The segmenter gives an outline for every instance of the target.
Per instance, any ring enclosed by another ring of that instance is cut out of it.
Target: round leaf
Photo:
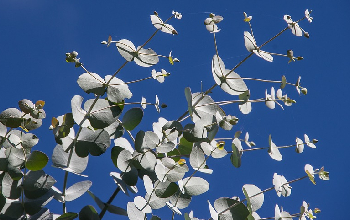
[[[40,151],[33,151],[30,155],[28,159],[27,160],[25,165],[27,169],[34,171],[41,170],[45,167],[49,159],[47,155],[44,153]]]
[[[140,108],[131,108],[133,109],[129,109],[125,114],[122,120],[123,126],[125,129],[130,131],[134,129],[141,121],[143,117],[143,110]]]

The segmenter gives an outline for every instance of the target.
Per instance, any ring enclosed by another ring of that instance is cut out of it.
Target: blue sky
[[[322,210],[317,219],[340,219],[347,199],[350,194],[348,190],[349,174],[347,159],[349,150],[346,138],[349,132],[348,101],[347,95],[349,91],[348,42],[349,31],[346,24],[350,21],[347,9],[350,5],[347,1],[332,2],[323,0],[315,1],[239,1],[142,1],[130,3],[130,1],[0,1],[0,45],[1,97],[0,111],[17,106],[18,101],[25,98],[33,101],[46,100],[45,110],[48,115],[41,128],[32,132],[41,139],[35,148],[51,156],[55,143],[52,133],[48,128],[52,118],[70,112],[70,100],[76,93],[87,99],[92,97],[81,90],[76,82],[83,70],[65,62],[65,53],[75,50],[88,70],[104,75],[114,73],[124,61],[114,45],[108,48],[99,43],[111,35],[113,40],[128,39],[136,45],[142,45],[155,31],[148,16],[156,10],[164,20],[171,15],[172,10],[180,11],[184,17],[180,20],[174,20],[170,22],[178,32],[178,37],[160,33],[147,45],[159,54],[168,55],[171,50],[173,55],[182,61],[172,67],[165,58],[153,68],[159,71],[162,67],[172,74],[161,85],[154,80],[130,85],[133,96],[131,101],[140,101],[142,96],[152,103],[156,94],[169,106],[158,115],[152,106],[146,107],[144,120],[136,130],[152,130],[151,124],[161,116],[173,121],[186,110],[187,103],[183,92],[185,87],[191,87],[193,92],[199,92],[202,84],[205,90],[214,84],[211,71],[211,59],[215,53],[212,34],[207,32],[203,23],[209,12],[223,16],[224,20],[219,25],[221,31],[217,34],[218,50],[227,68],[232,68],[249,53],[244,46],[243,31],[249,31],[249,26],[242,21],[244,12],[253,16],[252,25],[258,46],[287,26],[282,16],[289,13],[295,21],[303,16],[305,9],[312,9],[313,22],[302,21],[300,26],[310,33],[310,38],[295,37],[289,30],[263,48],[267,51],[285,54],[288,49],[293,49],[295,55],[304,57],[303,61],[288,63],[286,58],[276,57],[272,64],[254,56],[236,70],[241,76],[275,80],[279,80],[283,74],[293,83],[301,76],[301,82],[308,90],[308,96],[299,96],[294,87],[286,88],[287,94],[298,102],[290,108],[269,110],[263,103],[253,104],[253,112],[243,116],[236,105],[224,106],[225,113],[237,116],[241,120],[232,131],[219,133],[219,137],[233,137],[235,131],[249,132],[252,140],[260,147],[268,147],[268,135],[272,135],[273,140],[278,146],[294,144],[296,137],[302,138],[305,133],[318,140],[317,149],[306,148],[303,154],[296,154],[293,149],[282,149],[283,158],[281,162],[272,160],[265,151],[248,152],[243,155],[241,169],[232,167],[228,156],[220,160],[209,160],[208,165],[215,171],[211,176],[203,175],[210,183],[210,191],[193,199],[190,207],[197,218],[210,218],[207,202],[223,196],[243,196],[241,188],[246,183],[253,184],[262,189],[271,187],[273,172],[283,175],[289,180],[303,176],[306,162],[316,167],[324,166],[330,173],[330,181],[317,181],[316,187],[306,180],[293,184],[292,195],[286,198],[278,198],[274,192],[267,193],[263,207],[258,212],[261,217],[273,217],[276,203],[292,214],[298,212],[303,200]],[[115,185],[108,172],[117,171],[110,160],[110,150],[100,157],[90,157],[87,173],[93,182],[91,190],[106,202],[114,190]],[[150,76],[152,68],[142,68],[130,62],[118,76],[125,81],[129,81]],[[265,91],[275,85],[248,81],[247,85],[254,99],[264,97]],[[68,205],[68,211],[77,212],[86,204],[96,204],[86,195]],[[44,170],[57,180],[56,187],[62,188],[64,172],[51,168],[49,164]],[[211,95],[216,101],[233,99],[216,87]],[[120,194],[113,204],[123,207],[132,199]],[[61,212],[61,204],[53,200],[48,207],[54,212]],[[85,179],[69,174],[68,186]],[[171,210],[164,208],[155,212],[166,219]],[[141,192],[143,197],[143,185],[139,185]],[[113,219],[112,214],[105,219]],[[231,150],[228,143],[225,148]]]

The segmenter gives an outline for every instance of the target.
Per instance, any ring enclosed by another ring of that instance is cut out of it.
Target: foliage
[[[310,140],[306,133],[303,140],[297,137],[295,145],[277,146],[269,135],[268,139],[269,147],[256,148],[247,131],[243,139],[240,131],[236,132],[233,138],[216,138],[220,129],[231,131],[238,122],[238,117],[227,115],[221,106],[238,103],[239,110],[244,114],[249,114],[252,110],[252,104],[263,102],[270,109],[276,108],[276,104],[282,108],[290,106],[297,102],[288,97],[283,90],[286,86],[294,86],[299,94],[307,95],[307,89],[301,86],[300,76],[295,83],[288,82],[285,76],[281,76],[281,81],[241,77],[236,71],[246,60],[255,55],[269,62],[273,62],[274,55],[288,58],[288,63],[303,60],[301,56],[295,57],[292,50],[287,50],[285,54],[273,53],[262,50],[263,47],[289,29],[294,35],[309,38],[309,33],[300,27],[299,23],[305,19],[312,23],[311,11],[306,10],[304,17],[294,22],[289,14],[284,16],[287,26],[273,37],[258,47],[251,24],[252,17],[244,13],[244,20],[249,26],[250,30],[243,33],[246,49],[250,54],[231,69],[227,69],[218,51],[216,35],[220,32],[219,23],[223,21],[223,16],[211,14],[204,21],[205,27],[214,37],[215,54],[212,59],[212,72],[215,84],[207,90],[193,93],[189,87],[184,89],[188,108],[177,120],[168,120],[161,117],[153,125],[153,131],[135,130],[144,117],[143,109],[152,104],[158,112],[166,106],[161,105],[157,96],[154,103],[147,102],[143,96],[140,102],[127,102],[134,97],[128,85],[150,79],[163,83],[170,73],[163,69],[159,72],[153,69],[149,77],[128,82],[116,77],[127,64],[133,62],[142,67],[151,67],[157,64],[161,58],[166,58],[173,66],[180,60],[172,56],[172,52],[167,56],[156,53],[153,49],[144,47],[159,31],[168,34],[177,35],[175,28],[167,22],[173,18],[182,19],[182,14],[175,12],[164,22],[156,12],[151,17],[151,22],[157,30],[143,45],[136,47],[130,40],[124,39],[114,41],[111,36],[101,43],[109,46],[115,44],[118,51],[125,61],[113,75],[102,76],[86,69],[75,51],[66,54],[66,61],[85,71],[77,79],[78,86],[85,92],[94,96],[84,102],[82,95],[74,95],[71,101],[72,112],[53,118],[50,128],[57,143],[51,158],[54,167],[62,169],[65,174],[63,187],[55,186],[56,180],[42,170],[50,159],[45,153],[32,149],[38,142],[38,137],[29,132],[39,127],[46,116],[44,109],[45,102],[40,100],[35,103],[25,99],[18,101],[19,108],[8,108],[0,113],[0,139],[2,147],[0,151],[1,185],[0,205],[1,209],[0,219],[90,219],[102,219],[106,211],[114,214],[127,216],[131,219],[161,219],[155,215],[155,211],[166,206],[172,211],[172,218],[182,214],[181,210],[189,206],[194,197],[206,193],[210,188],[209,182],[202,177],[197,176],[198,172],[210,174],[214,171],[206,164],[209,158],[220,159],[230,155],[230,162],[238,169],[242,164],[241,156],[245,152],[265,149],[273,160],[282,161],[280,149],[294,147],[297,153],[303,153],[305,144],[311,148],[316,148],[317,139]],[[212,203],[208,201],[211,219],[222,219],[251,220],[260,218],[256,211],[260,209],[264,202],[266,193],[275,189],[278,196],[287,197],[291,195],[291,183],[308,178],[316,185],[315,175],[324,180],[329,180],[329,173],[322,168],[316,170],[308,163],[305,167],[306,175],[294,180],[289,181],[282,175],[275,173],[273,177],[273,187],[263,190],[252,184],[245,184],[242,188],[245,199],[222,197],[217,199]],[[86,177],[83,173],[87,167],[90,156],[99,156],[107,152],[111,151],[111,161],[121,171],[109,173],[116,184],[116,189],[108,201],[104,202],[89,190],[93,182],[89,180],[79,181],[68,187],[67,180],[70,173]],[[299,213],[291,214],[275,206],[275,219],[306,218],[313,219],[320,209],[310,210],[308,204],[304,202]],[[245,82],[249,80],[272,83],[277,83],[280,88],[271,87],[261,98],[251,99],[250,91]],[[66,212],[66,207],[70,201],[76,200],[86,192],[91,196],[101,210],[100,214],[91,203],[75,213]],[[136,186],[138,181],[142,181],[146,191],[144,196],[138,195],[123,207],[117,207],[111,203],[120,191],[128,195],[139,191]],[[209,95],[218,85],[224,92],[237,98],[233,100],[216,101]],[[45,207],[53,199],[62,203],[63,211],[62,215],[52,213]],[[184,214],[185,219],[196,219],[192,212]],[[225,149],[226,142],[231,142],[232,151]]]

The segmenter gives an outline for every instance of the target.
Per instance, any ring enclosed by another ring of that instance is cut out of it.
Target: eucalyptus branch
[[[183,187],[185,187],[189,181],[199,170],[199,168],[201,168],[205,163],[206,165],[206,162],[212,154],[214,150],[212,151],[211,151],[210,155],[206,156],[206,157],[197,170],[196,170],[189,176],[187,181],[185,182],[187,183],[184,183]],[[177,204],[179,199],[179,196],[177,196],[176,201],[174,205],[176,207]],[[175,213],[173,212],[172,216],[172,220],[173,220],[175,215],[174,215]]]
[[[107,202],[107,203],[104,204],[104,206],[99,215],[99,218],[102,219],[104,215],[108,208],[108,205],[110,205],[114,199],[121,189],[119,186],[118,186],[115,191],[114,191],[112,195]]]
[[[217,214],[220,215],[231,209],[244,202],[247,201],[247,198],[244,199],[238,202],[227,208],[219,213]],[[272,190],[276,188],[274,186],[269,188],[268,188],[264,190],[249,197],[250,198],[252,198],[259,195]],[[301,177],[287,182],[281,185],[282,186],[286,185],[299,181],[308,177],[308,175]],[[211,220],[213,219],[211,218],[210,218]]]

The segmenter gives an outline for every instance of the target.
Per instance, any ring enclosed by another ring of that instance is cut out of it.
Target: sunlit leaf
[[[71,105],[73,117],[75,122],[82,127],[86,127],[90,126],[90,124],[89,120],[86,120],[87,117],[86,116],[87,112],[83,109],[81,107],[83,101],[83,97],[79,95],[75,95],[72,99],[71,101]]]
[[[239,75],[233,71],[226,69],[224,64],[222,60],[219,56],[215,55],[214,54],[212,61],[212,73],[215,81],[223,90],[229,94],[234,95],[238,95],[243,93],[248,89],[246,85]]]
[[[275,188],[276,192],[279,197],[282,195],[282,196],[287,197],[291,195],[291,189],[292,187],[288,184],[286,179],[283,175],[279,175],[276,173],[274,173],[273,180],[273,184]]]
[[[151,208],[147,203],[147,202],[143,197],[139,196],[138,196],[134,198],[134,203],[137,208],[141,211],[146,214],[147,213],[152,213],[152,209]]]
[[[159,61],[159,59],[156,52],[150,48],[146,49],[142,48],[140,50],[138,46],[138,51],[137,55],[134,59],[134,62],[138,65],[144,67],[149,67],[154,65],[158,63]]]
[[[120,40],[116,43],[116,45],[118,50],[122,57],[129,61],[129,62],[133,60],[137,53],[136,52],[136,48],[132,42],[128,40],[124,39]]]
[[[280,152],[279,151],[278,147],[272,142],[271,135],[269,135],[269,147],[268,152],[271,158],[275,160],[280,161],[282,160],[282,156]]]
[[[247,200],[247,205],[250,212],[254,212],[260,208],[261,208],[262,205],[264,201],[264,193],[262,193],[261,188],[260,190],[257,186],[250,184],[245,184],[242,188]]]
[[[130,220],[144,220],[145,216],[145,213],[144,213],[137,208],[133,202],[128,202],[127,205],[127,213]]]
[[[88,180],[86,180],[84,181],[78,182],[69,187],[66,191],[65,196],[65,201],[72,201],[78,198],[84,194],[90,188],[92,184],[92,182]]]
[[[151,21],[155,28],[156,28],[165,33],[172,34],[174,35],[175,34],[177,35],[178,34],[176,30],[174,29],[172,25],[168,24],[165,24],[161,18],[156,14],[152,15],[150,15]]]
[[[97,95],[103,95],[105,91],[105,81],[96,73],[82,73],[84,74],[80,75],[77,81],[78,85],[87,93],[93,93]]]
[[[52,162],[54,167],[57,167],[72,173],[79,175],[86,169],[88,162],[89,157],[88,156],[83,158],[78,156],[75,152],[74,149],[70,156],[69,157],[70,153],[66,153],[63,149],[62,145],[56,145],[56,146],[53,151],[52,158]],[[68,163],[68,158],[70,158],[70,163]]]
[[[202,194],[209,190],[209,183],[205,180],[203,178],[197,177],[188,177],[184,179],[183,178],[185,192],[190,195],[195,196]]]

